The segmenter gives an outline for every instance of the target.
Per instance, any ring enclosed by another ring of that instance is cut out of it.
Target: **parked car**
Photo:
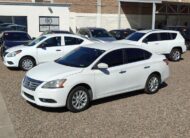
[[[172,30],[179,31],[184,38],[188,49],[190,49],[190,28],[185,26],[168,26],[163,29]]]
[[[108,31],[102,28],[88,27],[84,28],[80,28],[77,33],[82,36],[86,37],[93,41],[105,42],[109,42],[117,40],[112,36],[110,36],[112,35],[108,33]]]
[[[178,61],[181,59],[181,55],[185,52],[186,52],[187,48],[185,44],[185,41],[183,37],[178,31],[164,30],[146,30],[142,31],[139,31],[132,34],[128,36],[125,40],[121,40],[116,43],[121,43],[137,45],[139,46],[147,49],[158,54],[163,54],[167,56],[170,60],[174,61]]]
[[[76,48],[82,45],[93,43],[93,42],[89,40],[76,35],[68,34],[51,34],[47,35],[44,35],[32,41],[26,45],[19,46],[17,47],[11,48],[5,51],[5,53],[3,57],[4,61],[4,64],[8,67],[18,67],[22,69],[23,70],[29,70],[38,64],[49,61],[52,61],[61,57]]]
[[[31,41],[31,37],[30,36],[27,32],[19,31],[5,31],[1,33],[0,36],[1,53],[1,56],[3,56],[4,52],[8,49],[12,47],[18,46],[19,45],[26,44]]]
[[[65,30],[48,30],[50,31],[46,31],[41,34],[41,35],[54,34],[74,34],[70,32]]]
[[[66,55],[53,62],[44,63],[34,68],[27,72],[22,82],[21,94],[24,99],[39,106],[48,107],[61,107],[66,106],[69,110],[73,112],[77,112],[82,111],[88,108],[91,101],[102,98],[118,94],[144,89],[146,93],[151,94],[155,93],[159,90],[160,86],[169,76],[169,69],[167,60],[164,55],[158,55],[136,46],[132,46],[124,44],[109,43],[101,44],[91,44],[93,45],[83,46],[78,48]]]
[[[129,29],[119,29],[117,30],[113,30],[109,31],[110,34],[118,40],[120,40],[124,39],[129,35],[135,32],[135,30]]]

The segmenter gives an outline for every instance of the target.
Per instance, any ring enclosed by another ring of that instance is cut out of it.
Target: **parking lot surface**
[[[0,83],[1,93],[7,107],[8,113],[11,119],[16,135],[20,138],[38,137],[53,138],[88,137],[105,137],[109,138],[113,137],[130,138],[170,138],[190,138],[190,84],[190,52],[188,52],[182,56],[184,59],[179,62],[170,62],[171,75],[169,79],[160,91],[153,95],[149,95],[145,94],[141,91],[131,92],[133,93],[124,94],[103,99],[93,102],[91,107],[86,111],[78,113],[72,113],[63,108],[56,109],[40,108],[27,103],[20,95],[20,88],[21,80],[25,74],[25,72],[18,70],[10,70],[5,67],[1,61],[0,64]]]

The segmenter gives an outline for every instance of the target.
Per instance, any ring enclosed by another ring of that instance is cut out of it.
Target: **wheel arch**
[[[182,55],[183,51],[183,50],[180,46],[176,46],[174,47],[173,47],[171,51],[175,49],[179,49]]]
[[[36,60],[33,56],[29,55],[26,55],[22,57],[21,59],[20,57],[19,64],[20,67],[20,63],[22,59],[28,57],[33,59],[35,64],[36,65],[37,65],[37,61]]]
[[[80,83],[78,84],[73,86],[70,90],[67,97],[68,100],[68,97],[72,90],[79,86],[83,86],[83,87],[87,88],[90,96],[90,102],[93,98],[93,94],[92,89],[90,85],[86,83]]]

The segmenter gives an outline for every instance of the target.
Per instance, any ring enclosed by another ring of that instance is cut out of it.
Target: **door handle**
[[[62,51],[59,49],[55,50],[58,51]]]
[[[122,74],[127,72],[126,71],[121,71],[118,73]]]
[[[145,66],[144,69],[146,69],[150,68],[150,66]]]

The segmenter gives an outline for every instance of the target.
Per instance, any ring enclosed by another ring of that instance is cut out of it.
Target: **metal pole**
[[[152,11],[152,30],[156,29],[155,28],[155,24],[156,12],[156,3],[154,1],[152,5],[153,6]]]
[[[96,25],[97,27],[101,27],[101,8],[102,4],[101,6],[101,0],[97,0],[97,16]]]
[[[118,29],[122,28],[121,27],[121,3],[122,2],[118,1]]]

